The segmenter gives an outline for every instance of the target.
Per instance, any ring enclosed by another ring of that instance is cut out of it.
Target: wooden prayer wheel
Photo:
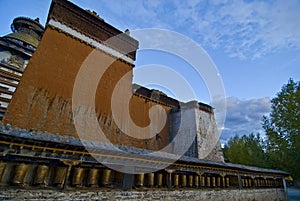
[[[56,167],[55,170],[55,174],[53,180],[53,184],[57,186],[62,186],[64,183],[67,171],[67,167]]]
[[[224,175],[222,178],[222,186],[225,187],[226,187],[226,179]]]
[[[242,179],[242,187],[245,187],[245,179]]]
[[[17,165],[14,172],[13,181],[12,179],[13,184],[18,185],[22,185],[24,183],[24,179],[29,168],[29,165],[27,164],[22,163],[22,164]]]
[[[230,187],[230,178],[228,176],[226,179],[226,187]]]
[[[213,175],[212,180],[212,187],[216,187],[216,179]]]
[[[195,187],[199,187],[199,177],[200,176],[196,175],[194,177],[194,185]]]
[[[161,173],[157,173],[156,176],[156,184],[158,187],[162,187],[162,186],[163,182],[162,184],[163,180],[163,174]]]
[[[73,169],[72,180],[72,185],[75,186],[80,186],[82,185],[82,181],[83,177],[84,169],[80,167],[77,167]]]
[[[221,187],[221,177],[217,177],[217,186],[220,187]]]
[[[98,171],[99,173],[98,169],[90,169],[88,173],[87,182],[87,186],[94,187],[98,186]]]
[[[134,184],[138,187],[143,187],[144,183],[144,174],[138,174],[136,175],[135,176],[136,180],[136,184]]]
[[[210,182],[211,180],[210,176],[207,176],[206,179],[206,185],[207,187],[211,187],[211,182]]]
[[[193,175],[188,175],[188,185],[189,187],[193,187]]]
[[[245,179],[245,186],[248,187],[248,179]]]
[[[34,179],[34,184],[37,185],[41,185],[45,184],[45,180],[47,176],[48,172],[48,168],[49,169],[47,165],[39,165],[36,170],[35,176]]]
[[[174,179],[173,182],[173,186],[175,187],[179,187],[179,175],[178,174],[174,174],[173,179]]]
[[[6,167],[6,163],[4,162],[0,162],[0,182],[2,179],[2,177],[4,173]]]
[[[186,187],[187,183],[187,179],[185,174],[182,174],[181,177],[181,187]]]
[[[201,186],[204,187],[205,187],[205,176],[203,174],[201,177]]]
[[[149,187],[153,187],[154,185],[154,173],[148,173],[147,176],[147,183]]]
[[[105,169],[103,170],[102,183],[100,183],[104,186],[109,185],[110,184],[111,170],[109,169]]]

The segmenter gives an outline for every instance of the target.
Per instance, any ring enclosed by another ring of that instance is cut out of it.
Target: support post
[[[238,181],[239,187],[241,190],[243,186],[242,185],[242,179],[240,174],[238,174]]]
[[[123,178],[122,186],[122,190],[131,190],[133,188],[134,182],[134,176],[135,175],[131,174],[124,173]]]

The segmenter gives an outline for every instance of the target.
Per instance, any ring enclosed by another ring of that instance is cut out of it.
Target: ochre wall
[[[72,106],[72,95],[75,78],[82,64],[86,58],[94,49],[90,46],[66,34],[47,27],[40,44],[30,61],[16,90],[3,121],[4,122],[20,128],[44,131],[66,135],[77,136],[73,121]],[[112,92],[116,84],[128,71],[122,86],[123,93],[131,93],[132,89],[132,70],[133,66],[120,60],[115,60],[110,56],[102,52],[96,59],[104,64],[114,60],[114,61],[103,75],[98,85],[95,102],[95,108],[98,120],[103,131],[105,131],[111,142],[124,145],[156,150],[165,146],[168,141],[169,126],[168,119],[165,126],[158,136],[155,136],[146,140],[133,138],[126,135],[120,131],[111,119],[111,100]],[[130,104],[130,115],[132,119],[137,125],[142,127],[146,126],[150,123],[148,113],[150,107],[157,104],[150,100],[133,95],[131,99]],[[163,106],[168,111],[169,107]],[[103,68],[100,63],[98,67]]]

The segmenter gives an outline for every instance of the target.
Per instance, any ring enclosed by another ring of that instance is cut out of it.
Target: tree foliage
[[[224,148],[224,155],[230,162],[240,164],[254,166],[260,167],[264,167],[266,166],[265,161],[265,155],[262,140],[259,134],[255,135],[253,134],[248,135],[250,136],[245,135],[240,138],[236,136],[230,139],[227,144]]]
[[[263,128],[265,131],[266,139],[262,140],[259,135],[254,136],[253,134],[247,136],[245,135],[240,138],[236,136],[230,139],[224,149],[224,155],[230,162],[260,167],[279,169],[289,172],[295,180],[300,181],[300,82],[296,82],[291,79],[283,86],[281,90],[271,101],[271,113],[267,116],[263,116]]]
[[[295,179],[300,180],[300,82],[295,82],[291,79],[284,85],[279,93],[271,100],[271,104],[272,110],[269,116],[265,116],[263,119],[263,127],[266,133],[267,137],[266,144],[267,142],[266,151],[267,156],[268,154],[270,166],[273,168],[278,168],[287,171],[292,174]]]

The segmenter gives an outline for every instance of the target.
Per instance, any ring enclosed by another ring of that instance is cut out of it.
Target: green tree
[[[250,136],[245,135],[240,138],[236,136],[230,139],[224,148],[224,155],[230,162],[240,164],[252,166],[263,167],[265,167],[266,158],[263,145],[262,140],[259,134],[255,135],[253,134],[248,135]]]
[[[269,116],[264,116],[263,121],[263,127],[266,133],[267,138],[266,143],[266,152],[268,156],[270,165],[272,168],[276,168],[284,170],[289,172],[296,180],[300,181],[300,82],[294,82],[291,78],[287,84],[283,85],[281,90],[271,101],[271,106],[272,110]]]

